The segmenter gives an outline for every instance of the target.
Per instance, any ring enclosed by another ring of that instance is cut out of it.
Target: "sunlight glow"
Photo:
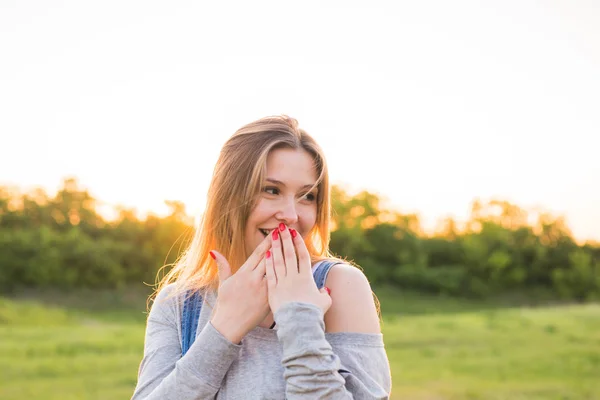
[[[419,214],[430,232],[446,216],[466,219],[474,199],[505,199],[525,208],[539,207],[565,216],[577,239],[600,238],[600,160],[597,155],[600,126],[600,7],[588,0],[541,2],[531,0],[482,3],[473,1],[377,2],[303,2],[301,6],[266,1],[264,7],[243,2],[232,4],[189,2],[174,4],[141,1],[96,3],[71,0],[59,3],[40,1],[1,3],[0,8],[0,134],[5,147],[0,158],[0,183],[29,188],[40,185],[52,193],[66,176],[76,176],[102,204],[104,210],[117,205],[165,214],[164,200],[182,200],[194,216],[202,210],[211,173],[221,145],[239,126],[266,115],[288,113],[319,141],[327,153],[333,182],[358,190],[367,189],[386,197],[390,206]]]

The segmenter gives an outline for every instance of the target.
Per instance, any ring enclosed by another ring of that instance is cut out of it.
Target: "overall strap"
[[[194,293],[187,292],[185,298],[182,315],[181,324],[181,331],[182,341],[181,345],[182,349],[182,357],[189,350],[196,337],[197,328],[201,309],[203,300],[202,297],[198,291],[194,291]]]
[[[332,267],[337,264],[341,264],[341,262],[336,260],[325,260],[320,263],[314,271],[313,276],[318,289],[324,288],[327,276],[331,268]]]

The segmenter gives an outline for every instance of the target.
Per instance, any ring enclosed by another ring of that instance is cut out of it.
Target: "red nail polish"
[[[212,258],[215,259],[216,259],[216,256],[213,251],[210,251],[209,253]]]
[[[285,229],[285,225],[284,223],[280,223],[279,225],[279,229],[280,231],[284,231]]]
[[[266,259],[269,259],[271,255],[271,253],[268,249],[265,256]]]
[[[294,238],[298,235],[297,234],[296,230],[295,230],[291,228],[290,227],[290,231],[292,238]]]
[[[325,287],[326,290],[329,295],[331,294],[331,292],[329,288],[327,287]]]
[[[274,230],[272,234],[273,241],[274,240],[278,240],[279,233],[278,230]]]

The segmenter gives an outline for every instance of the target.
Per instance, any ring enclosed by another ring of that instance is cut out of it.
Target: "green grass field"
[[[523,307],[509,301],[477,302],[447,298],[437,298],[408,293],[398,294],[389,289],[378,291],[382,305],[385,340],[393,374],[393,399],[600,399],[600,304]],[[137,368],[142,355],[145,314],[145,298],[140,293],[83,292],[69,295],[48,293],[24,294],[17,297],[0,297],[0,400],[29,399],[130,399],[136,380]]]

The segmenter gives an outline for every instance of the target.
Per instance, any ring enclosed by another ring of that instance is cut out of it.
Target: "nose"
[[[296,207],[297,205],[295,198],[287,198],[282,204],[280,209],[276,215],[276,218],[280,221],[284,223],[288,226],[298,223],[298,215]]]

